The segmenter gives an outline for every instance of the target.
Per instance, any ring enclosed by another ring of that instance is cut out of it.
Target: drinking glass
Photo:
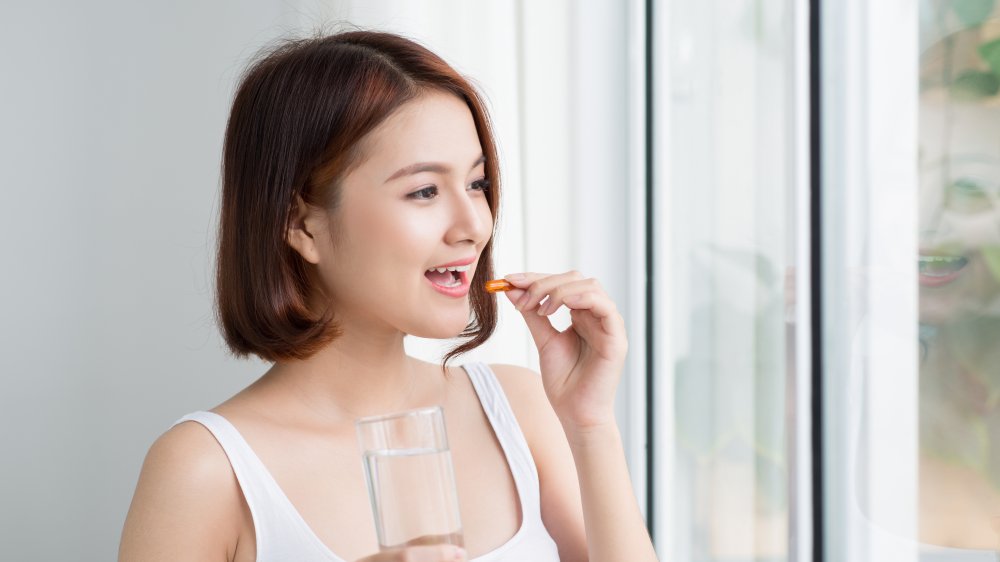
[[[463,546],[463,541],[455,479],[441,406],[436,406],[391,414],[364,418],[355,421],[364,463],[366,480],[380,548],[384,550],[407,546],[430,544],[451,544]]]

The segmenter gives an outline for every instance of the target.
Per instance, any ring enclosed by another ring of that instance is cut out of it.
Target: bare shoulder
[[[504,364],[489,365],[495,374],[528,441],[533,451],[548,444],[547,442],[554,438],[562,438],[562,429],[545,393],[540,374],[526,367]]]
[[[217,489],[231,483],[236,486],[233,473],[224,451],[210,431],[199,423],[189,421],[176,425],[158,438],[151,447],[144,462],[143,473],[155,478],[164,485],[175,486],[175,492],[203,492]]]
[[[524,367],[506,364],[493,364],[489,366],[496,376],[507,398],[516,414],[520,415],[519,410],[536,406],[540,403],[548,404],[541,378],[537,372]]]
[[[521,399],[545,399],[541,378],[537,372],[521,366],[506,364],[491,364],[489,366],[496,376],[508,398]]]
[[[130,509],[124,526],[119,560],[230,560],[238,538],[243,508],[243,497],[224,451],[209,431],[196,422],[186,422],[169,429],[153,443],[145,459]]]

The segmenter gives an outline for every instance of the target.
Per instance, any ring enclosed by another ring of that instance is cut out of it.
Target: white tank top
[[[313,532],[278,485],[270,473],[234,426],[222,416],[208,411],[198,411],[181,418],[174,425],[187,421],[197,421],[210,431],[224,449],[250,509],[256,534],[256,561],[263,562],[347,562],[332,552]],[[546,562],[559,560],[557,546],[543,525],[541,518],[538,474],[530,450],[500,385],[491,369],[486,364],[472,363],[463,367],[469,376],[489,421],[504,453],[513,476],[522,509],[522,524],[514,536],[498,548],[472,560],[476,562]]]

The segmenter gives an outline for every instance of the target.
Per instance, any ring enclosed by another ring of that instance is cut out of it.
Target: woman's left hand
[[[614,396],[621,374],[628,346],[623,319],[614,303],[595,279],[586,279],[579,272],[573,271],[554,275],[532,273],[516,274],[505,277],[515,288],[508,291],[507,296],[524,317],[538,350],[542,379],[547,396],[566,431],[582,431],[614,423]],[[571,325],[561,332],[552,326],[549,316],[564,304],[570,311]]]

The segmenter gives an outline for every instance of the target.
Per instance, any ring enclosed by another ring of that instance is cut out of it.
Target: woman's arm
[[[586,432],[568,437],[579,477],[588,547],[591,561],[606,560],[656,560],[656,556],[635,498],[627,468],[621,437],[618,428],[612,424],[606,427],[592,428]]]
[[[627,350],[624,322],[613,302],[594,279],[584,279],[577,271],[558,275],[522,274],[505,277],[517,288],[505,293],[523,316],[538,349],[544,393],[564,433],[563,442],[567,443],[578,478],[589,560],[595,562],[626,560],[657,560],[632,490],[619,431],[614,418],[614,397],[621,375]],[[572,323],[566,330],[558,331],[547,318],[561,306],[569,308]],[[557,458],[544,463],[560,463]],[[561,466],[564,475],[570,472]]]
[[[119,562],[175,561],[182,560],[212,562],[230,561],[234,557],[244,505],[242,494],[224,452],[211,434],[197,423],[189,422],[177,426],[168,431],[153,444],[145,460],[133,500],[125,522],[119,552]]]
[[[618,429],[613,426],[613,433],[598,432],[578,440],[571,445],[564,430],[546,398],[538,374],[522,367],[507,365],[492,365],[529,444],[539,474],[542,517],[546,528],[558,545],[560,559],[568,562],[615,559],[597,553],[601,545],[607,545],[620,559],[643,560],[642,554],[630,559],[626,545],[648,542],[649,538],[634,496]]]

